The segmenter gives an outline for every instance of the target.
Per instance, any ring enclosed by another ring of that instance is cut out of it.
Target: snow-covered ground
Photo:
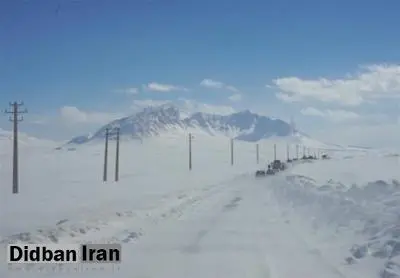
[[[82,145],[73,150],[55,150],[53,146],[36,142],[21,147],[20,160],[20,195],[11,195],[11,146],[9,140],[0,140],[0,179],[1,183],[0,240],[3,244],[16,241],[69,243],[84,242],[119,242],[123,244],[123,263],[112,272],[95,270],[41,273],[40,277],[180,277],[364,277],[400,277],[387,274],[397,261],[398,212],[400,208],[400,197],[397,192],[400,178],[399,157],[374,151],[347,150],[327,151],[334,159],[293,165],[285,172],[273,177],[255,179],[253,173],[256,168],[265,166],[264,162],[273,160],[273,143],[277,144],[277,159],[286,159],[286,141],[265,141],[260,143],[260,165],[256,164],[256,144],[234,141],[234,166],[230,166],[230,147],[228,138],[196,134],[193,143],[193,170],[188,172],[188,145],[186,136],[173,135],[150,139],[142,142],[121,141],[120,182],[114,183],[115,142],[110,142],[108,182],[102,183],[103,144]],[[0,277],[37,277],[37,272],[7,271],[3,264],[0,269]],[[290,153],[295,155],[295,146],[290,146]]]
[[[235,142],[234,151],[234,166],[230,166],[230,140],[198,135],[192,141],[192,171],[188,172],[188,144],[185,136],[175,137],[176,136],[158,138],[143,142],[122,141],[120,148],[120,182],[114,183],[115,141],[109,142],[108,175],[109,182],[103,183],[104,144],[96,144],[77,146],[75,150],[55,150],[53,146],[45,148],[41,145],[26,147],[21,144],[20,155],[20,194],[16,195],[11,194],[11,142],[7,142],[8,152],[4,154],[0,169],[2,207],[1,213],[2,219],[7,219],[7,224],[0,227],[0,235],[4,236],[24,231],[31,231],[39,225],[51,225],[60,220],[80,217],[85,220],[91,215],[96,218],[102,213],[114,213],[122,210],[145,208],[158,205],[156,202],[168,195],[175,197],[181,191],[198,190],[209,184],[217,183],[254,169],[256,162],[256,150],[254,144]],[[265,155],[260,152],[260,160]],[[40,214],[40,221],[36,218]]]
[[[361,277],[400,277],[400,247],[399,243],[400,231],[400,162],[399,157],[374,153],[361,157],[346,159],[323,161],[309,165],[298,165],[286,178],[286,186],[272,185],[274,195],[283,207],[285,216],[295,222],[297,227],[317,246],[321,246],[321,253],[325,249],[326,256],[331,260],[348,264],[347,271],[353,275]]]

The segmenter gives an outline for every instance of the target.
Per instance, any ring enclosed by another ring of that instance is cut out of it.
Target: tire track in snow
[[[233,184],[237,184],[239,181],[247,179],[247,175],[240,175],[232,180],[208,186],[202,189],[201,192],[193,196],[188,193],[185,194],[181,192],[176,197],[175,201],[178,200],[178,202],[172,205],[164,207],[164,208],[153,213],[149,212],[142,215],[135,215],[132,217],[122,217],[111,222],[101,229],[88,233],[83,236],[77,237],[72,240],[75,242],[105,243],[126,242],[131,242],[139,239],[143,236],[145,236],[145,229],[153,229],[153,227],[171,219],[178,219],[182,217],[186,211],[194,208],[199,205],[205,200],[219,193],[223,192]],[[129,236],[135,232],[135,237]]]
[[[134,271],[137,277],[194,277],[239,277],[270,278],[270,268],[266,264],[261,250],[256,242],[242,245],[235,242],[241,238],[241,223],[236,219],[246,217],[241,210],[244,194],[247,190],[246,186],[249,180],[248,178],[246,182],[242,181],[222,188],[203,200],[198,205],[189,207],[180,218],[171,218],[157,228],[150,231],[128,251],[127,255],[132,264],[121,268],[121,275]],[[232,225],[232,231],[224,226],[227,220]],[[248,217],[255,227],[257,223],[252,222],[252,217]],[[252,240],[254,238],[250,237],[246,239]],[[157,264],[157,268],[151,267]]]
[[[224,198],[230,200],[221,208],[220,202],[222,199],[218,197],[218,202],[212,199],[212,211],[215,211],[214,217],[211,218],[211,220],[206,221],[206,227],[200,229],[197,233],[193,241],[189,243],[186,247],[183,248],[183,252],[192,253],[192,254],[200,252],[200,248],[201,242],[210,232],[217,225],[223,214],[238,207],[238,203],[243,199],[240,197],[236,197],[232,198],[228,193],[228,196],[223,196]],[[237,190],[230,194],[237,196]],[[217,193],[225,193],[227,192],[222,190]],[[211,209],[208,206],[207,209]],[[202,204],[203,206],[206,204]]]

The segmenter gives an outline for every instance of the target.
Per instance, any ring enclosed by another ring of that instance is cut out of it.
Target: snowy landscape
[[[400,38],[398,34],[400,1],[221,1],[149,0],[113,1],[43,0],[39,1],[14,0],[0,2],[0,278],[90,278],[400,278]],[[115,250],[120,258],[101,257],[101,253]],[[63,256],[72,252],[72,260]]]
[[[16,242],[35,243],[123,243],[123,260],[116,270],[65,270],[37,272],[17,269],[8,272],[6,263],[1,265],[0,277],[123,277],[340,277],[387,278],[400,277],[399,217],[400,205],[400,159],[395,151],[334,145],[318,141],[296,129],[288,123],[245,111],[225,116],[198,113],[184,117],[174,106],[161,106],[147,109],[99,128],[94,134],[76,137],[66,143],[47,141],[20,134],[20,194],[13,195],[11,189],[12,133],[0,129],[0,178],[1,182],[0,241],[3,245]],[[313,154],[327,154],[331,159],[292,162],[288,169],[274,176],[256,179],[253,174],[273,160],[275,144],[277,159],[302,157],[305,149]],[[104,129],[116,127],[121,128],[120,163],[119,182],[114,182],[115,138],[109,141],[108,181],[103,183]],[[188,133],[194,136],[192,143],[192,171],[188,167]],[[230,138],[234,138],[234,165],[231,165]],[[256,143],[259,147],[259,163],[257,163]],[[296,145],[301,146],[297,154]]]

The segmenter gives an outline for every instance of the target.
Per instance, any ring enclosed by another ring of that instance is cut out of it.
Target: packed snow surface
[[[267,161],[273,161],[273,144],[277,144],[277,159],[286,160],[286,141],[260,141],[260,162],[257,166],[255,143],[234,141],[234,166],[230,165],[230,144],[226,137],[210,136],[198,134],[193,140],[193,170],[188,171],[188,145],[186,136],[166,136],[142,141],[121,141],[120,180],[114,183],[115,141],[109,143],[108,182],[102,183],[103,174],[104,144],[90,144],[58,150],[35,141],[20,147],[20,194],[11,194],[11,163],[10,140],[0,140],[0,179],[1,183],[0,240],[3,245],[11,242],[52,243],[116,242],[122,244],[122,263],[117,266],[106,266],[102,269],[84,268],[75,271],[65,266],[53,271],[23,270],[2,264],[0,268],[0,277],[254,277],[288,278],[299,277],[384,277],[400,277],[399,238],[400,184],[399,158],[394,154],[375,151],[345,150],[327,151],[332,159],[293,163],[288,170],[275,176],[256,179],[253,172],[258,168],[264,168]],[[290,154],[295,155],[294,147],[290,146]]]

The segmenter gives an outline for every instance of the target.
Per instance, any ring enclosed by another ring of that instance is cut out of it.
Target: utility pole
[[[189,133],[189,170],[192,170],[192,135],[193,134]]]
[[[120,128],[117,128],[116,132],[116,154],[115,171],[115,181],[118,182],[119,180],[119,158],[120,140]]]
[[[108,146],[109,132],[109,128],[106,128],[105,133],[105,145],[104,160],[103,177],[103,181],[106,182],[107,180],[107,171],[108,153]]]
[[[233,151],[234,153],[233,146],[234,143],[232,138],[230,141],[231,156],[231,165],[235,164],[234,163],[234,155]]]
[[[296,155],[297,161],[299,158],[299,146],[300,145],[296,144]]]
[[[289,155],[289,144],[287,144],[287,151],[286,149],[287,153],[287,160],[288,162],[290,158]]]
[[[306,148],[307,147],[303,146],[303,157],[306,157]]]
[[[18,162],[18,123],[23,121],[23,116],[19,114],[21,114],[28,113],[27,109],[21,110],[18,109],[25,104],[22,103],[24,102],[16,103],[18,102],[14,102],[9,104],[12,110],[6,110],[5,113],[10,114],[12,114],[9,119],[13,124],[13,179],[12,190],[13,194],[18,194],[19,192],[19,183]]]
[[[274,162],[276,159],[276,144],[274,144]]]
[[[259,163],[259,145],[257,142],[256,147],[256,159],[258,165]]]

